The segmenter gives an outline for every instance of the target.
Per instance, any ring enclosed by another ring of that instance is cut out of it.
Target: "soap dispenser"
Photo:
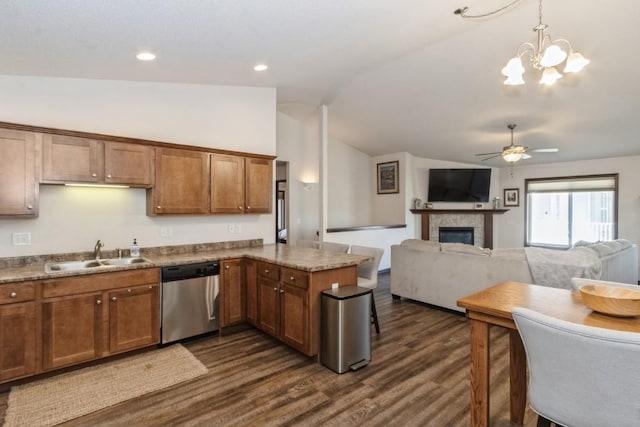
[[[137,245],[137,241],[134,237],[133,242],[133,243],[130,248],[130,256],[133,257],[139,257],[140,255],[140,248],[138,244]]]

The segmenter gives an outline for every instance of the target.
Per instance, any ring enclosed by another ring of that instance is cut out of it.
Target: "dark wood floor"
[[[117,425],[144,426],[186,425],[193,426],[262,425],[395,426],[469,426],[469,336],[468,323],[464,316],[432,308],[415,302],[392,300],[389,290],[389,274],[382,274],[375,295],[381,328],[380,336],[373,335],[371,364],[360,370],[339,375],[253,328],[247,328],[231,334],[190,341],[184,345],[209,368],[209,373],[192,381],[141,397],[69,422],[64,425],[113,426]],[[491,426],[509,426],[508,373],[508,335],[499,328],[492,328]],[[4,418],[8,393],[0,393],[0,419]],[[535,426],[535,415],[527,409],[525,426]]]

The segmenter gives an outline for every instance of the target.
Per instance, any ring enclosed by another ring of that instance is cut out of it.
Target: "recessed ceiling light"
[[[256,71],[264,71],[268,69],[268,66],[265,64],[259,64],[254,67],[255,72]]]
[[[156,57],[156,55],[152,53],[148,52],[142,52],[138,54],[137,53],[136,58],[142,61],[147,61],[154,60]]]

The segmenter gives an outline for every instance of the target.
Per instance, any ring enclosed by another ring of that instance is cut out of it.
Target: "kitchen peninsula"
[[[0,382],[6,382],[140,348],[158,344],[160,297],[159,293],[160,267],[216,260],[220,260],[220,328],[247,322],[308,356],[318,355],[320,336],[320,292],[335,285],[351,285],[357,283],[357,265],[369,257],[275,244],[264,245],[258,240],[147,248],[142,248],[142,255],[148,262],[138,264],[110,266],[98,271],[89,269],[46,273],[44,267],[46,262],[89,259],[90,253],[59,254],[0,259],[0,323],[12,322],[12,328],[0,328],[10,332],[0,335],[1,355]],[[61,324],[82,328],[77,334],[58,328]],[[117,327],[127,323],[126,333]],[[129,331],[137,331],[136,337]]]

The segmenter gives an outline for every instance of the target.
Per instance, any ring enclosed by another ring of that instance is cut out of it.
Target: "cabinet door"
[[[159,285],[155,284],[115,290],[108,293],[109,307],[109,353],[117,353],[159,343],[160,323],[160,308]]]
[[[257,264],[256,260],[249,259],[245,259],[245,268],[246,306],[246,318],[247,322],[255,326],[258,324],[258,287]]]
[[[268,278],[259,276],[258,281],[258,328],[275,337],[278,337],[279,331],[279,322],[280,318],[279,309],[279,289],[278,282]]]
[[[244,187],[245,161],[243,157],[229,155],[211,154],[211,213],[230,213],[235,214],[245,212],[245,189]]]
[[[235,259],[233,260],[226,260],[221,263],[221,297],[223,309],[222,316],[221,327],[227,326],[244,322],[246,318],[245,311],[244,284],[242,270],[242,259]]]
[[[145,145],[110,142],[105,142],[104,153],[105,173],[104,182],[111,184],[123,184],[139,186],[143,187],[152,185],[153,160],[153,148]]]
[[[273,200],[273,170],[272,161],[265,159],[247,158],[245,166],[246,170],[245,175],[246,179],[245,186],[246,213],[271,213]]]
[[[281,329],[280,336],[281,340],[300,351],[304,353],[309,353],[309,323],[308,292],[298,287],[283,283],[281,283],[280,296],[281,312]]]
[[[103,178],[104,169],[102,151],[102,142],[96,140],[62,135],[43,134],[42,158],[43,182],[86,182],[93,183],[100,182]]]
[[[34,302],[0,305],[0,381],[4,381],[30,375],[35,373],[35,339],[36,331],[35,306]]]
[[[102,332],[103,308],[102,294],[93,293],[66,297],[42,302],[43,328],[43,369],[47,370],[91,360],[102,356]]]
[[[209,155],[203,152],[161,148],[156,148],[156,168],[155,185],[151,191],[152,197],[148,202],[147,213],[152,215],[161,214],[206,214],[209,210]]]
[[[0,129],[0,182],[2,186],[0,193],[0,215],[37,216],[38,212],[38,184],[37,175],[35,133],[4,129]]]

